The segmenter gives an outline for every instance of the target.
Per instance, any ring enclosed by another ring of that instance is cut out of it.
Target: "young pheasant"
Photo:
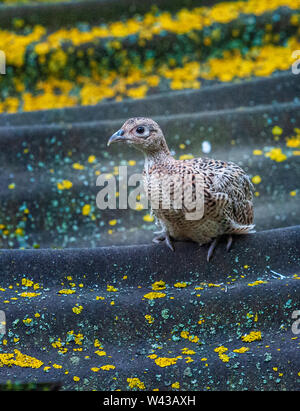
[[[247,174],[237,165],[232,162],[228,162],[206,158],[197,158],[185,160],[176,160],[171,154],[159,125],[151,119],[141,117],[128,119],[121,129],[111,136],[107,144],[122,142],[131,145],[145,154],[145,164],[143,173],[145,190],[148,195],[153,212],[162,229],[152,241],[157,242],[164,241],[174,251],[172,240],[191,240],[201,245],[210,243],[207,258],[208,262],[221,235],[228,235],[227,250],[231,247],[233,234],[244,234],[254,232],[253,217],[253,186]],[[179,192],[183,205],[180,209],[172,200],[165,208],[162,199],[165,191],[160,183],[170,183],[170,196],[173,201]],[[189,218],[190,213],[201,203],[199,218]],[[196,182],[201,181],[200,185],[202,196],[197,197],[197,189]],[[185,207],[186,202],[184,196],[189,197],[191,206]]]

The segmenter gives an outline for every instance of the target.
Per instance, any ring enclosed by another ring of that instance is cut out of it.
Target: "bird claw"
[[[210,245],[207,256],[207,262],[209,262],[212,256],[214,250],[218,242],[218,238],[214,239]]]
[[[165,233],[164,229],[163,229],[159,231],[154,231],[154,234],[160,234]]]
[[[165,232],[160,233],[160,234],[153,238],[152,242],[156,243],[160,243],[164,241],[169,248],[173,251],[175,251],[174,247],[170,238],[169,234]]]
[[[209,262],[213,254],[215,248],[219,240],[219,238],[215,238],[211,243],[208,251],[207,258],[207,262]],[[230,250],[232,243],[233,240],[232,235],[228,235],[228,237],[226,247],[226,251],[228,252]]]

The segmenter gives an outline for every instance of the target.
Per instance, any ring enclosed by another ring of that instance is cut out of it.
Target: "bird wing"
[[[232,162],[227,162],[219,160],[215,160],[206,158],[187,160],[186,167],[189,171],[196,174],[201,173],[204,180],[204,197],[206,213],[214,215],[222,214],[229,219],[237,226],[247,226],[253,224],[253,194],[254,188],[249,177],[242,168]]]
[[[164,197],[175,197],[177,192],[182,193],[182,187],[189,185],[191,189],[184,193],[183,210],[175,209],[172,207],[168,214],[182,218],[187,213],[195,211],[195,209],[185,209],[184,204],[194,204],[197,199],[196,184],[197,176],[201,176],[203,186],[204,206],[204,215],[212,220],[221,218],[227,221],[228,229],[237,232],[252,229],[253,215],[253,206],[252,202],[253,196],[253,186],[248,176],[239,166],[234,163],[204,158],[197,159],[176,161],[168,165],[156,165],[151,168],[148,173],[144,173],[145,188],[152,205],[155,203],[159,204]],[[157,181],[166,183],[170,189],[167,194],[160,188],[152,190],[156,185]],[[186,202],[187,196],[191,197]],[[185,179],[188,174],[189,180]],[[175,174],[177,179],[173,180]]]

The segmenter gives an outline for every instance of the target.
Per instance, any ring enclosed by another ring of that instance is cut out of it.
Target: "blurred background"
[[[258,0],[224,1],[172,0],[140,1],[136,0],[42,1],[0,0],[0,46],[6,57],[6,74],[0,75],[0,175],[1,181],[0,248],[89,247],[116,244],[146,243],[151,241],[154,222],[150,212],[137,205],[137,210],[99,210],[96,205],[96,179],[101,173],[110,178],[118,175],[118,165],[129,165],[128,173],[142,171],[144,160],[140,154],[123,146],[107,148],[107,139],[131,116],[151,116],[162,126],[170,148],[175,156],[181,159],[206,156],[237,162],[248,172],[255,186],[256,230],[299,224],[300,86],[300,74],[292,73],[292,65],[297,63],[293,52],[300,49],[300,0]]]

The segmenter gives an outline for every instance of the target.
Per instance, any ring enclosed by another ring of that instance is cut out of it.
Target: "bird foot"
[[[207,262],[209,262],[213,254],[213,252],[218,242],[218,238],[217,238],[213,240],[210,245],[207,256]]]
[[[157,243],[165,242],[168,247],[173,251],[175,251],[172,241],[168,233],[164,232],[161,232],[161,233],[153,238],[152,242]]]
[[[220,238],[215,238],[211,243],[208,251],[207,258],[207,262],[209,262],[213,254],[215,248],[218,243],[219,239]],[[230,250],[232,243],[233,240],[232,235],[228,235],[226,247],[226,251],[228,252]]]
[[[233,241],[233,239],[232,235],[228,235],[226,247],[226,248],[227,253],[230,249]]]

